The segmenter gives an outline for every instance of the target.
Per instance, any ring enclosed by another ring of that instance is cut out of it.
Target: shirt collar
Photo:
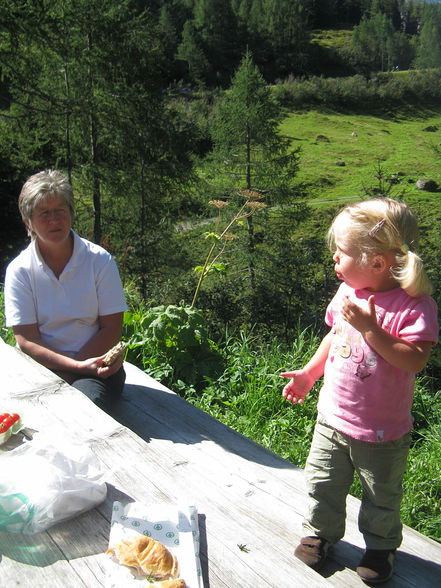
[[[70,270],[71,268],[76,267],[82,264],[86,250],[86,245],[76,232],[72,228],[71,232],[73,236],[73,250],[72,255],[65,267],[63,273]],[[39,250],[38,244],[36,239],[31,242],[30,245],[37,264],[41,268],[46,270],[47,266],[43,259]]]

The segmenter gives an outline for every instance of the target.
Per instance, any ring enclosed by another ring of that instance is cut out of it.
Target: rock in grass
[[[437,182],[431,179],[418,179],[416,183],[416,185],[417,189],[426,191],[433,192],[438,190],[438,186]]]

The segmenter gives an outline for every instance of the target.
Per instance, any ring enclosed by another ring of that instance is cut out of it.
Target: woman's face
[[[52,246],[61,245],[70,237],[70,233],[72,220],[69,208],[65,200],[61,196],[55,195],[42,200],[34,209],[31,219],[25,224],[35,232],[37,241],[41,245]]]

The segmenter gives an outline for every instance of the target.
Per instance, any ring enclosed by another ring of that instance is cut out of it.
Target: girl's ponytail
[[[395,267],[392,271],[394,277],[403,289],[412,297],[418,297],[424,294],[432,294],[432,286],[424,269],[422,260],[415,252],[410,251],[405,244],[396,256],[397,263]]]

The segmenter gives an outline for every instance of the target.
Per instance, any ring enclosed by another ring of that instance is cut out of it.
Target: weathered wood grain
[[[324,570],[319,575],[294,558],[292,552],[301,535],[301,522],[305,507],[303,471],[208,416],[130,364],[126,365],[127,381],[123,395],[108,404],[97,398],[95,403],[16,350],[0,343],[0,408],[21,413],[29,430],[50,430],[55,436],[70,435],[88,444],[99,458],[107,472],[108,496],[97,508],[37,535],[10,535],[0,532],[1,574],[3,585],[29,587],[85,586],[92,588],[104,585],[103,553],[107,549],[113,500],[193,504],[198,508],[201,534],[201,557],[205,588],[278,588],[363,585],[354,571],[362,553],[364,543],[357,529],[358,501],[349,496],[347,531],[343,541],[334,547]],[[441,585],[441,545],[407,528],[402,547],[397,557],[396,573],[387,586],[425,588]]]

